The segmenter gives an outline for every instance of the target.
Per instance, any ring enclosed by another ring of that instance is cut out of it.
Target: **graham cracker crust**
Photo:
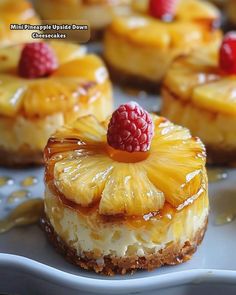
[[[103,60],[104,59],[109,71],[110,77],[112,81],[122,86],[127,87],[134,88],[136,89],[145,91],[149,93],[153,93],[155,94],[160,92],[160,85],[161,81],[157,82],[152,81],[148,79],[138,75],[132,74],[117,68],[114,66],[103,56]]]
[[[41,151],[33,151],[30,149],[25,147],[19,150],[15,151],[9,151],[1,147],[0,148],[0,166],[3,166],[11,168],[23,168],[29,166],[34,166],[43,165],[44,162],[43,157],[43,152]]]
[[[67,261],[86,270],[92,270],[99,274],[110,276],[117,274],[120,274],[133,273],[140,269],[150,271],[165,265],[176,265],[188,261],[197,249],[197,246],[202,242],[207,226],[208,221],[207,218],[202,228],[198,230],[193,240],[184,242],[184,245],[172,244],[154,254],[149,254],[144,257],[139,257],[135,255],[122,258],[109,255],[103,257],[102,261],[95,258],[95,253],[91,252],[87,252],[83,253],[83,256],[78,256],[75,250],[66,244],[55,231],[47,218],[43,217],[40,222],[42,228],[45,232],[48,239],[55,249],[64,256]]]

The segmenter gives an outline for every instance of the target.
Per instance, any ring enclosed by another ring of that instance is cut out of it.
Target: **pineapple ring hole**
[[[149,152],[128,152],[120,150],[115,149],[108,145],[107,146],[108,155],[115,161],[125,163],[134,163],[143,161],[148,158],[149,154]]]

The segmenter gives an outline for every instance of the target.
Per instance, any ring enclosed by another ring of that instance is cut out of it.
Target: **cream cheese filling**
[[[153,254],[173,243],[184,245],[185,242],[193,239],[198,230],[203,229],[208,213],[208,197],[206,191],[192,204],[180,211],[174,214],[172,217],[168,215],[161,219],[155,218],[146,222],[141,226],[133,226],[127,222],[113,223],[104,223],[98,222],[96,212],[88,215],[83,215],[72,209],[63,205],[59,198],[52,193],[48,187],[46,187],[45,196],[45,212],[57,234],[63,239],[66,244],[76,250],[78,256],[82,256],[86,252],[91,252],[96,253],[98,259],[106,255],[110,255],[118,257],[123,257],[135,255],[142,257],[148,254]]]
[[[27,145],[33,150],[42,151],[47,142],[47,141],[51,134],[55,132],[58,127],[64,125],[64,117],[63,113],[58,113],[53,115],[41,118],[35,119],[26,118],[22,116],[18,116],[14,119],[12,118],[0,116],[0,146],[7,150],[11,151],[15,151],[19,150],[22,146]]]

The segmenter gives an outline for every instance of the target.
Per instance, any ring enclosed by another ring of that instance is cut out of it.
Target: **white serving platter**
[[[205,238],[192,260],[179,266],[166,267],[150,272],[140,271],[133,275],[106,277],[82,270],[66,262],[49,244],[39,226],[35,225],[16,228],[0,235],[0,293],[8,292],[12,294],[50,294],[54,295],[75,294],[157,294],[158,290],[162,294],[213,294],[236,294],[236,220],[225,224],[217,225],[222,214],[229,218],[236,214],[236,169],[223,169],[227,174],[226,178],[210,184],[210,201],[211,209],[208,228]],[[28,189],[31,194],[26,198],[37,198],[43,196],[43,167],[24,170],[16,170],[0,169],[0,176],[8,176],[14,179],[14,184],[0,187],[0,219],[11,211],[13,205],[9,205],[6,200],[10,193],[20,188],[20,182],[27,176],[36,176],[39,182]],[[149,111],[158,110],[161,101],[155,97],[147,97],[143,95],[129,95],[116,87],[115,92],[115,102],[116,106],[128,100],[136,100]]]

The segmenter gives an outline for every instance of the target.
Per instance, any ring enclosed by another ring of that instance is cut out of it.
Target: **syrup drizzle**
[[[38,179],[36,177],[32,176],[29,176],[27,177],[21,181],[21,186],[25,187],[29,187],[34,185],[38,183]]]
[[[209,182],[213,183],[216,182],[221,181],[227,179],[228,175],[227,171],[224,170],[219,168],[211,168],[207,170],[208,178]]]
[[[215,220],[215,224],[218,225],[224,225],[230,223],[234,221],[236,217],[236,212],[227,212],[229,213],[224,213],[217,216]]]
[[[218,226],[223,225],[225,225],[233,222],[236,218],[236,205],[235,190],[228,190],[226,189],[224,194],[216,199],[213,205],[215,208],[216,215],[215,216],[214,224]]]
[[[10,177],[6,176],[1,176],[0,179],[0,187],[2,187],[6,185],[13,185],[14,184],[14,180]]]
[[[8,198],[7,201],[7,203],[12,204],[26,198],[30,197],[30,195],[31,195],[29,191],[25,190],[19,190],[12,192]]]
[[[39,198],[35,199],[28,200],[16,207],[5,219],[1,220],[0,221],[0,233],[4,233],[8,231],[14,227],[33,224],[39,221],[39,220],[43,213],[43,199]]]

